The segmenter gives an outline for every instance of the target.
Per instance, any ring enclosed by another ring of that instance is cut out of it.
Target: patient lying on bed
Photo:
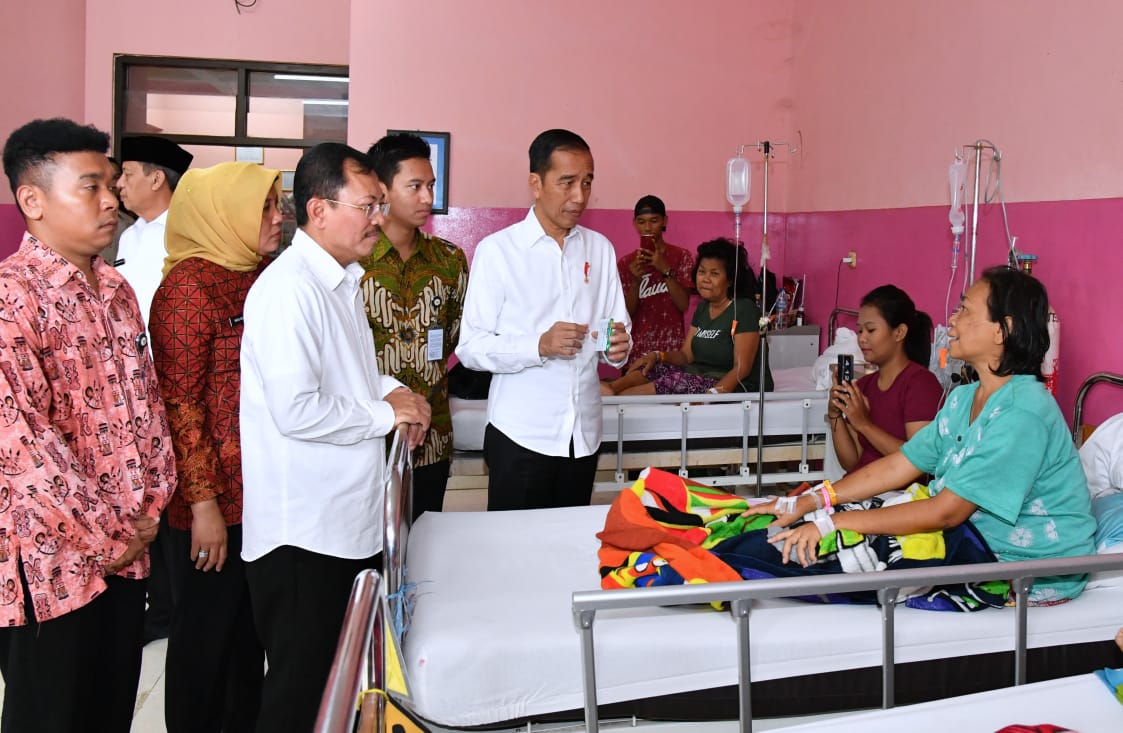
[[[1056,402],[1041,383],[1040,365],[1049,342],[1046,325],[1048,299],[1043,286],[1030,275],[1003,267],[990,269],[965,293],[949,327],[951,356],[963,359],[978,372],[978,382],[956,388],[933,421],[892,454],[816,492],[804,493],[791,506],[774,501],[748,510],[745,514],[779,513],[776,523],[787,528],[772,538],[786,564],[791,556],[804,569],[814,569],[825,537],[832,537],[836,529],[871,535],[908,535],[956,527],[970,520],[1000,561],[1029,560],[1092,554],[1095,528],[1084,473]],[[914,480],[926,472],[933,475],[930,498],[869,510],[828,513],[832,505],[861,501]],[[1033,603],[1050,603],[1076,597],[1086,584],[1083,575],[1038,579],[1029,596]],[[819,504],[825,505],[813,521],[803,521]]]
[[[693,275],[697,290],[702,299],[692,319],[690,331],[679,350],[667,352],[649,352],[635,361],[624,376],[611,382],[602,382],[602,393],[608,395],[698,394],[705,392],[721,393],[759,390],[760,380],[760,312],[753,299],[754,278],[743,247],[738,248],[726,238],[700,244]],[[765,366],[765,390],[773,390],[772,374]]]

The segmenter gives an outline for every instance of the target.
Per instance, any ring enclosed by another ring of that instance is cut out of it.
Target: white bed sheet
[[[1105,733],[1123,731],[1123,707],[1103,682],[1093,673],[884,710],[847,716],[825,721],[783,728],[786,733],[900,733],[907,731],[955,730],[994,731],[1015,723],[1030,725],[1049,723],[1084,733]]]
[[[437,724],[454,727],[488,724],[583,707],[580,641],[570,610],[573,591],[599,589],[596,533],[603,528],[607,505],[517,512],[424,514],[410,533],[407,576],[418,588],[419,598],[404,645],[405,663],[418,713]],[[600,613],[595,628],[599,701],[605,703],[733,684],[737,681],[736,629],[729,615],[704,608],[654,608]],[[779,600],[760,603],[752,615],[752,678],[760,681],[816,672],[881,665],[879,611],[875,606],[819,605]],[[1013,649],[1014,612],[1011,608],[970,614],[938,613],[899,608],[896,614],[896,658],[898,663]],[[1056,607],[1029,609],[1029,644],[1033,647],[1111,639],[1120,625],[1119,609],[1123,607],[1123,582],[1109,578],[1094,582],[1078,600]]]
[[[625,408],[624,433],[626,441],[677,440],[681,438],[681,413],[677,403],[663,404],[634,404]],[[708,438],[741,436],[745,409],[735,403],[695,405],[689,415],[689,437],[694,438]],[[481,451],[487,419],[487,401],[450,398],[453,428],[453,445],[455,450]],[[765,413],[765,435],[799,435],[803,431],[803,400],[785,400],[768,398]],[[774,392],[765,394],[815,392],[810,367],[794,367],[773,371]],[[811,401],[808,426],[811,434],[825,433],[826,391]],[[612,443],[617,440],[618,426],[617,405],[604,405],[602,442]],[[751,435],[755,435],[758,415],[755,407],[749,414]]]

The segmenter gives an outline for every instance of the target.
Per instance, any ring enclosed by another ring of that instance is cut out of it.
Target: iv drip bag
[[[964,206],[966,174],[966,161],[957,155],[954,161],[949,167],[949,177],[951,200],[949,212],[949,223],[951,227],[952,234],[957,236],[963,234],[964,230],[965,216]]]
[[[738,156],[729,159],[727,163],[727,170],[726,193],[727,199],[738,213],[750,199],[751,182],[749,161],[745,157]]]

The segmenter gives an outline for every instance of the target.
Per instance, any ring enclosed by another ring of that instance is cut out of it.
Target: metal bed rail
[[[636,396],[607,396],[603,398],[604,405],[615,406],[617,418],[616,443],[616,466],[613,489],[627,480],[624,464],[624,423],[629,407],[648,405],[677,405],[681,420],[678,476],[713,486],[744,484],[757,481],[758,476],[750,467],[750,458],[756,460],[763,452],[762,437],[767,434],[758,415],[755,433],[752,420],[753,412],[761,401],[759,393],[738,393],[690,395],[669,400],[667,396],[652,395]],[[690,420],[695,407],[715,403],[735,403],[741,406],[742,415],[740,435],[741,444],[740,463],[737,475],[692,477],[688,463],[688,446],[691,436]],[[815,402],[825,400],[825,393],[816,391],[765,393],[763,406],[774,400],[799,401],[802,411],[799,437],[800,457],[797,471],[762,474],[760,478],[767,484],[796,481],[817,481],[826,477],[823,470],[810,470],[809,447],[812,435],[825,434],[825,427],[813,432],[811,414]],[[751,438],[757,438],[756,453],[749,452]],[[768,395],[776,395],[771,400]]]
[[[1097,384],[1106,383],[1123,387],[1123,375],[1109,372],[1097,372],[1086,378],[1079,388],[1075,401],[1072,425],[1072,435],[1074,443],[1079,448],[1083,441],[1082,425],[1083,421],[1084,404],[1091,389]]]
[[[382,595],[384,591],[381,574],[374,570],[364,570],[355,578],[331,671],[323,694],[320,708],[314,729],[314,733],[349,733],[354,730],[357,716],[357,708],[361,691],[369,689],[383,689],[383,644]],[[383,701],[379,696],[376,716],[381,720]]]
[[[384,598],[399,604],[405,569],[405,555],[411,516],[412,492],[412,474],[411,453],[404,428],[395,431],[389,451],[385,477],[383,549],[385,576],[374,570],[364,570],[355,578],[333,664],[324,692],[314,733],[351,733],[355,728],[360,692],[370,689],[384,690],[385,671],[384,662]],[[379,723],[375,730],[380,730],[385,700],[379,695],[375,714]]]
[[[845,315],[850,316],[856,319],[860,313],[856,310],[843,308],[834,308],[831,313],[828,320],[828,337],[827,335],[828,346],[834,343],[837,322],[840,315]]]
[[[753,600],[873,590],[877,592],[882,620],[883,708],[894,707],[894,615],[897,593],[901,588],[1009,578],[1016,595],[1014,630],[1015,671],[1014,683],[1021,686],[1026,680],[1028,593],[1034,578],[1049,576],[1123,569],[1123,554],[1028,561],[1004,562],[875,572],[605,591],[583,591],[573,593],[572,609],[581,639],[585,697],[585,720],[587,733],[597,733],[598,727],[594,625],[597,611],[604,610],[729,602],[736,625],[739,669],[740,731],[752,732],[750,656],[750,619]]]

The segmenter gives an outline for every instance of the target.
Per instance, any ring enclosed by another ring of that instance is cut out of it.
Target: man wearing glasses
[[[245,304],[241,359],[240,426],[244,484],[243,551],[255,622],[268,661],[257,731],[311,731],[333,659],[353,579],[364,568],[381,568],[385,436],[399,425],[407,429],[411,447],[420,446],[430,422],[429,403],[391,377],[380,375],[359,291],[363,271],[357,260],[371,254],[387,212],[382,190],[363,153],[340,143],[325,143],[307,150],[295,170],[294,193],[298,230],[291,244],[251,287]]]
[[[468,264],[463,250],[448,241],[419,230],[428,220],[433,208],[435,180],[428,143],[412,133],[385,136],[367,151],[376,174],[383,183],[391,207],[373,252],[359,262],[365,269],[361,289],[382,372],[392,374],[416,392],[427,395],[432,409],[432,423],[424,444],[413,454],[412,515],[414,520],[426,511],[441,511],[449,473],[452,448],[452,424],[448,396],[447,361],[458,339],[462,308],[468,280]]]

